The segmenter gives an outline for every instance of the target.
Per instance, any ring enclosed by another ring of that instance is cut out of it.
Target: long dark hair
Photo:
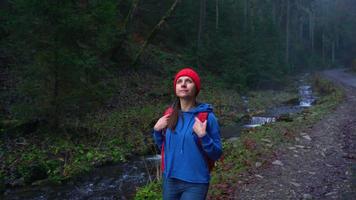
[[[168,121],[167,128],[169,128],[174,131],[176,127],[178,120],[178,119],[181,115],[181,107],[180,98],[176,96],[176,98],[171,107],[173,108],[173,111]],[[195,98],[197,95],[197,90],[196,85],[194,85],[195,94]],[[182,120],[184,119],[182,116]],[[195,82],[193,83],[195,84]],[[197,103],[196,101],[195,103]]]
[[[173,112],[170,117],[168,121],[168,123],[167,127],[174,131],[176,127],[178,121],[179,115],[180,117],[181,107],[180,100],[177,96],[172,106],[173,110]]]

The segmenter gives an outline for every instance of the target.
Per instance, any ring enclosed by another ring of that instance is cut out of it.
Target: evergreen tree
[[[117,25],[119,13],[117,8],[118,4],[116,0],[100,1],[71,1],[55,0],[51,1],[31,0],[13,0],[10,6],[6,28],[9,34],[7,41],[8,46],[21,63],[17,63],[14,68],[18,82],[18,96],[12,110],[14,115],[23,121],[42,120],[47,121],[52,127],[56,129],[78,118],[83,117],[86,113],[99,107],[111,95],[112,89],[110,85],[110,69],[102,59],[103,53],[109,50],[117,41],[121,31]]]

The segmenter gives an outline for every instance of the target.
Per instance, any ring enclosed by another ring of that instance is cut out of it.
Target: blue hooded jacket
[[[164,158],[165,168],[163,174],[166,177],[174,178],[193,183],[209,183],[210,179],[210,175],[207,162],[205,156],[207,156],[213,160],[218,160],[222,154],[222,148],[220,136],[220,130],[218,122],[213,112],[211,105],[202,103],[186,112],[181,112],[174,132],[168,128],[163,138],[162,131],[153,131],[155,142],[161,150],[163,139],[165,139],[164,154],[165,152]],[[208,112],[207,125],[206,131],[207,133],[204,137],[200,138],[201,142],[201,146],[199,143],[199,138],[193,131],[193,126],[195,122],[195,118],[199,112]]]

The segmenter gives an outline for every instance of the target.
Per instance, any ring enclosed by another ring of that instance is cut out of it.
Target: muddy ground
[[[248,181],[243,182],[234,195],[234,199],[268,199],[272,200],[299,199],[348,199],[346,200],[356,199],[356,76],[339,69],[335,70],[325,71],[322,75],[343,87],[346,93],[346,100],[336,108],[333,112],[326,116],[316,124],[305,131],[299,133],[293,144],[285,144],[280,146],[277,151],[276,156],[270,167],[258,171],[250,176]]]

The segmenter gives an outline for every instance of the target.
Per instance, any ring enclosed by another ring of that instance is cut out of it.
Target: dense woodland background
[[[126,159],[128,154],[153,151],[151,147],[146,145],[150,140],[149,132],[154,121],[172,100],[172,79],[177,69],[187,66],[195,68],[203,78],[203,99],[219,104],[216,91],[232,90],[240,94],[252,89],[280,87],[290,75],[300,72],[325,69],[331,67],[356,67],[356,0],[153,0],[79,0],[75,1],[61,0],[1,0],[0,5],[0,73],[1,164],[0,176],[13,180],[22,176],[33,182],[33,176],[24,166],[36,159],[44,161],[36,164],[45,169],[47,176],[58,179],[90,168],[82,162],[103,162],[107,159],[117,161]],[[14,169],[13,162],[24,163]],[[26,157],[20,157],[25,152],[32,152]]]

